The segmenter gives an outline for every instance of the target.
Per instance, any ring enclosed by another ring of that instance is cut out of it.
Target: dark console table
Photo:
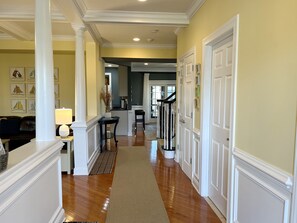
[[[104,140],[106,145],[107,139],[114,138],[115,144],[117,148],[118,139],[117,141],[116,136],[116,129],[119,121],[119,117],[117,116],[115,116],[110,118],[104,117],[100,118],[98,122],[99,122],[100,130],[100,145],[101,153],[103,150],[103,142]],[[107,125],[112,125],[110,124],[114,124],[113,134],[111,131],[109,136],[107,133]],[[104,127],[104,133],[103,130],[103,125]]]

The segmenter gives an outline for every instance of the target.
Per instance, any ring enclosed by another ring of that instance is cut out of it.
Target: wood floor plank
[[[163,201],[171,223],[217,223],[221,222],[204,198],[200,197],[192,185],[190,180],[183,172],[178,164],[172,160],[165,160],[157,147],[157,142],[146,140],[142,131],[138,131],[136,136],[130,137],[125,137],[121,136],[117,137],[119,141],[118,145],[121,146],[145,145],[149,156]],[[63,206],[67,221],[97,221],[101,223],[105,223],[107,208],[108,210],[109,200],[114,170],[111,174],[107,174],[87,176],[77,176],[62,174]],[[113,150],[115,145],[111,144]]]

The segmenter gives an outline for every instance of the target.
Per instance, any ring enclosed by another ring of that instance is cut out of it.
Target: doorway
[[[235,115],[235,104],[237,69],[238,41],[238,34],[239,16],[237,15],[224,25],[212,34],[207,37],[203,40],[203,47],[202,66],[203,70],[202,77],[201,100],[201,115],[200,119],[201,123],[201,147],[202,153],[200,160],[201,173],[200,192],[202,196],[211,196],[210,186],[215,185],[218,189],[220,195],[225,197],[225,209],[220,209],[228,220],[233,213],[233,195],[232,186],[234,183],[234,162],[233,158]],[[228,42],[228,37],[232,38],[231,43],[233,45],[225,46],[225,50],[228,51],[227,55],[233,64],[230,67],[232,76],[227,77],[223,79],[224,85],[228,85],[229,92],[218,93],[218,89],[224,89],[220,83],[219,79],[213,78],[213,66],[214,54],[219,57],[216,59],[220,60],[220,56],[216,55],[217,51],[220,47]],[[213,128],[215,122],[224,123],[229,122],[228,127],[229,132],[225,134],[219,133],[222,143],[217,143],[213,136],[213,135],[217,134]],[[217,105],[223,103],[222,96],[226,98],[226,94],[230,94],[229,101],[225,101],[230,109],[227,116],[220,116],[220,112],[214,112]],[[218,171],[214,173],[210,171],[223,169],[224,173]],[[215,153],[216,151],[221,151],[222,157],[218,156],[219,152]],[[223,186],[217,186],[217,185],[224,182]],[[220,147],[225,149],[223,150],[219,150]],[[222,162],[227,165],[222,166]],[[216,204],[219,209],[220,204]],[[225,150],[227,146],[229,150]],[[221,180],[222,176],[225,180]],[[221,121],[225,118],[224,122]]]
[[[150,108],[150,112],[149,116],[150,118],[150,122],[155,122],[157,121],[158,111],[158,104],[157,100],[164,99],[171,95],[171,94],[175,92],[175,81],[171,81],[167,80],[168,81],[150,81],[150,105],[149,103]]]
[[[179,113],[178,122],[178,134],[179,154],[178,154],[180,162],[181,167],[185,174],[192,180],[192,156],[193,154],[192,149],[193,127],[193,112],[194,90],[194,70],[195,58],[194,51],[195,50],[191,51],[182,58],[180,62],[180,77],[178,78],[179,90],[178,95],[179,93],[178,108]]]

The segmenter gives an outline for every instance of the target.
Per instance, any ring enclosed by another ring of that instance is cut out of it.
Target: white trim
[[[250,163],[250,156],[245,156],[246,154],[239,158],[234,156],[235,163],[234,172],[235,170],[234,179],[234,190],[233,213],[228,222],[238,222],[239,218],[244,218],[247,213],[256,213],[253,218],[253,222],[264,222],[262,217],[266,218],[266,223],[268,218],[282,217],[281,222],[288,223],[290,218],[291,190],[287,186],[285,182],[278,179],[266,172],[253,166],[254,162]],[[263,194],[269,197],[268,201],[262,197],[263,193],[258,190],[267,192]],[[267,166],[265,162],[258,160],[261,166]],[[273,172],[280,172],[277,168],[270,167]],[[280,207],[271,211],[271,207],[276,207],[276,206]],[[255,199],[248,199],[252,194]],[[247,181],[250,185],[246,186]],[[269,213],[270,217],[267,216]]]
[[[275,167],[270,164],[263,161],[235,147],[234,149],[233,147],[233,152],[234,158],[240,159],[245,162],[256,168],[260,171],[268,175],[279,182],[280,183],[286,186],[289,191],[292,191],[293,181],[293,176],[286,172]]]
[[[296,113],[296,122],[295,127],[296,131],[295,136],[295,152],[294,165],[293,188],[292,187],[293,193],[292,197],[291,214],[291,222],[297,222],[297,110]]]
[[[87,10],[86,14],[83,17],[84,22],[88,23],[99,22],[117,23],[144,24],[173,25],[177,25],[182,27],[186,27],[189,23],[189,17],[184,13],[175,13],[157,12],[123,11],[103,10],[105,11],[95,10]]]
[[[176,131],[177,129],[176,136],[176,152],[175,161],[179,163],[182,168],[182,156],[180,148],[180,140],[179,142],[180,134],[180,123],[179,121],[180,113],[179,113],[181,105],[181,101],[179,99],[179,94],[180,82],[181,78],[183,78],[182,72],[183,62],[184,59],[193,54],[194,60],[194,66],[196,63],[196,46],[194,46],[191,48],[177,60],[178,62],[177,72],[176,75],[177,75],[176,82],[176,90],[177,94],[176,97],[177,103],[176,110],[177,108],[176,115]],[[194,120],[195,120],[193,115],[192,124],[192,134],[193,132]],[[195,113],[195,109],[193,105],[193,109],[192,111],[194,115]],[[195,90],[194,86],[193,88],[193,92]]]
[[[212,47],[217,43],[229,36],[232,35],[233,39],[233,56],[232,73],[233,79],[231,89],[231,111],[230,118],[231,122],[230,135],[230,148],[233,148],[234,142],[235,123],[236,105],[236,92],[237,74],[238,52],[238,35],[239,19],[239,15],[236,15],[221,27],[213,33],[204,39],[202,45],[203,49],[202,62],[203,73],[202,74],[201,97],[201,102],[202,106],[200,119],[202,124],[201,125],[201,144],[202,154],[200,163],[201,167],[200,190],[202,196],[208,196],[208,191],[209,179],[208,175],[209,171],[209,146],[210,130],[209,126],[210,120],[211,102],[211,73],[212,51]],[[229,162],[228,173],[229,175],[228,192],[229,195],[227,205],[227,221],[232,220],[229,219],[233,212],[232,208],[234,179],[234,164],[232,156],[232,149],[230,149],[229,158]]]
[[[176,47],[176,45],[174,44],[138,44],[120,43],[104,43],[102,47],[105,48],[153,48],[160,49],[158,48],[175,49]]]
[[[196,13],[202,6],[205,2],[207,0],[196,0],[192,5],[187,11],[187,16],[188,14],[189,18],[192,18]]]

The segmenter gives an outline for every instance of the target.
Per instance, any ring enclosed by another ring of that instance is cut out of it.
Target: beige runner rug
[[[143,146],[136,146],[132,147],[119,147],[118,152],[115,170],[111,192],[110,202],[107,213],[106,223],[169,223],[169,221],[166,210],[164,206],[154,174],[148,158],[148,154]]]

